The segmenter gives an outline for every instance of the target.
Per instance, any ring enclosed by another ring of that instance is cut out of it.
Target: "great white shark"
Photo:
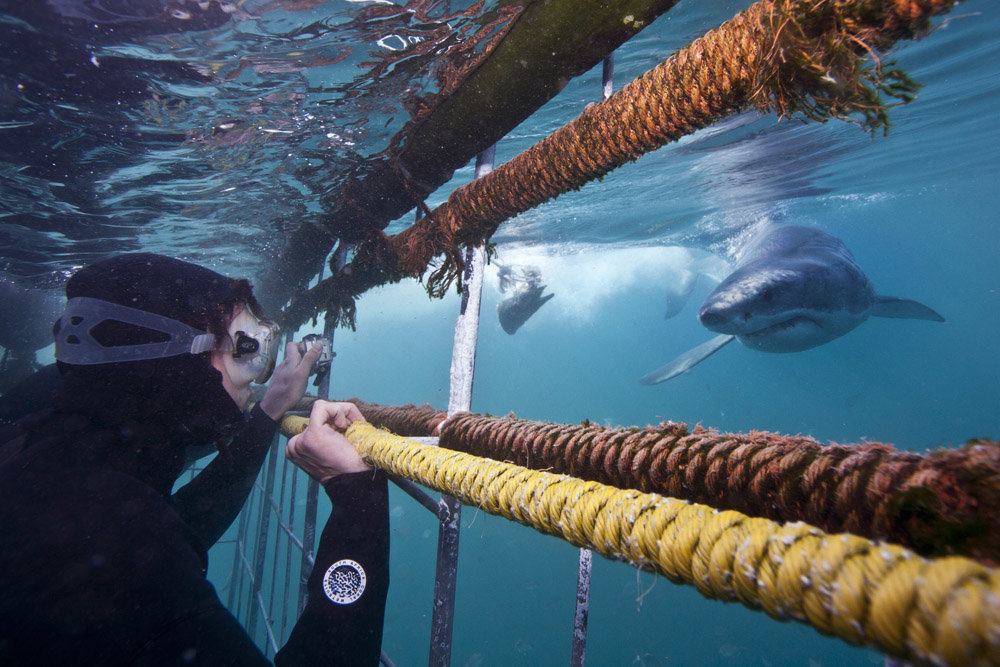
[[[880,317],[945,321],[942,316],[927,306],[912,300],[877,295],[869,280],[841,240],[818,229],[800,226],[773,225],[762,230],[743,252],[734,270],[704,300],[698,315],[702,325],[720,335],[686,352],[665,365],[639,379],[646,386],[663,382],[687,371],[736,338],[750,349],[779,353],[802,351],[827,343],[851,331],[870,317]]]

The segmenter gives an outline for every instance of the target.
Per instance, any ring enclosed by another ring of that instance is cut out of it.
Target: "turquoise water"
[[[890,135],[870,137],[848,123],[811,124],[745,114],[683,140],[502,225],[496,236],[499,262],[537,266],[555,296],[512,337],[499,328],[496,266],[487,267],[472,409],[554,422],[641,425],[671,419],[733,431],[762,429],[838,442],[882,441],[915,451],[999,436],[1000,236],[995,228],[1000,200],[1000,13],[986,0],[959,4],[944,26],[894,52],[897,63],[924,85],[915,103],[893,110]],[[16,75],[4,74],[2,93],[0,242],[7,276],[26,283],[49,283],[96,256],[138,248],[175,254],[233,274],[254,275],[276,251],[283,232],[321,207],[319,196],[361,158],[381,150],[406,118],[397,98],[403,88],[433,89],[424,70],[414,82],[401,64],[382,79],[382,92],[360,64],[378,57],[376,42],[397,24],[350,23],[360,4],[324,2],[302,12],[268,11],[255,20],[238,15],[210,33],[186,33],[100,48],[163,58],[224,64],[216,81],[181,84],[153,77],[153,90],[127,102],[122,118],[149,130],[128,142],[101,141],[108,131],[88,114],[98,103],[65,95],[57,106],[28,95],[15,103]],[[874,319],[825,346],[778,356],[730,345],[682,377],[648,388],[636,379],[711,336],[696,320],[697,306],[726,269],[734,239],[761,219],[817,226],[843,239],[880,293],[920,300],[944,315],[946,323]],[[592,665],[881,665],[882,656],[740,607],[705,600],[693,590],[597,557],[595,561],[587,658]],[[555,539],[466,506],[463,513],[453,665],[566,664],[570,651],[577,550]],[[430,301],[417,283],[409,282],[370,291],[358,303],[357,330],[337,333],[332,395],[388,404],[425,403],[445,408],[457,296]],[[400,492],[392,496],[392,575],[384,649],[400,666],[427,662],[437,530],[426,511]],[[616,89],[749,3],[681,3],[616,53]],[[497,146],[501,163],[576,116],[600,92],[599,68],[569,83],[561,94]],[[667,294],[684,269],[703,272],[681,313],[665,320]],[[53,138],[48,151],[19,151],[12,133],[43,122]],[[212,140],[212,128],[231,116],[267,130]],[[212,554],[212,574],[225,600],[231,554],[224,545]],[[77,171],[47,172],[31,153],[76,160]],[[470,165],[432,196],[432,205],[473,176]],[[318,58],[310,67],[281,67],[299,50]],[[37,62],[18,70],[47,85]],[[338,63],[322,63],[348,46],[356,47]]]

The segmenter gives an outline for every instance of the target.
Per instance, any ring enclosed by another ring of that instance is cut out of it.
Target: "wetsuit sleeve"
[[[206,548],[211,547],[225,532],[235,519],[245,502],[258,475],[277,428],[277,424],[258,405],[251,410],[249,418],[233,439],[227,451],[219,454],[190,482],[176,491],[171,498],[171,502],[178,514],[201,538]]]
[[[388,587],[389,526],[387,478],[380,470],[339,475],[323,485],[332,503],[331,514],[322,533],[314,567],[308,582],[307,606],[284,647],[275,658],[275,665],[377,665],[380,657],[385,604]]]

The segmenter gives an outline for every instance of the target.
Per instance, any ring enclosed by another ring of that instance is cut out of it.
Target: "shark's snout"
[[[699,313],[699,319],[703,326],[711,330],[715,330],[716,328],[725,324],[731,318],[723,312],[717,309],[711,308],[703,308]]]

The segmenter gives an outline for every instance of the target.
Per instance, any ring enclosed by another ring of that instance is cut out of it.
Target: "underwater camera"
[[[330,340],[315,334],[310,334],[303,337],[302,341],[307,351],[313,343],[318,342],[322,344],[322,350],[319,357],[310,371],[310,375],[316,374],[321,376],[328,372],[333,358],[337,355],[332,350],[332,345]]]

